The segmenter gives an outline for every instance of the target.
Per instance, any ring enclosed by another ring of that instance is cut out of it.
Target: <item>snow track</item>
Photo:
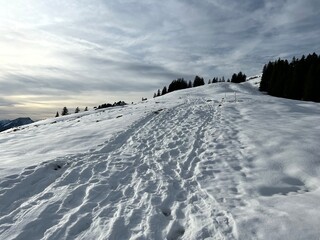
[[[163,109],[150,113],[130,128],[89,153],[74,155],[25,169],[21,174],[8,177],[0,183],[1,189],[1,199],[7,199],[11,202],[1,202],[0,235],[6,239],[27,239],[32,236],[36,239],[69,239],[73,238],[86,239],[125,239],[203,239],[207,238],[230,239],[237,237],[236,227],[231,214],[227,212],[215,196],[201,186],[202,171],[214,171],[213,166],[217,161],[201,162],[208,154],[206,145],[211,144],[211,133],[214,137],[218,133],[209,131],[217,131],[213,124],[218,124],[221,117],[221,107],[218,103],[206,102],[201,98],[167,109]],[[8,221],[16,224],[7,226]],[[222,148],[217,144],[216,149]],[[29,185],[33,186],[30,190]]]

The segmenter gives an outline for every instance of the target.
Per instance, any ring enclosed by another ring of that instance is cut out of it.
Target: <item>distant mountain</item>
[[[0,126],[2,126],[10,122],[12,120],[0,120]]]
[[[0,132],[12,128],[17,127],[28,124],[35,122],[33,120],[27,117],[25,118],[19,118],[12,120],[0,120]]]

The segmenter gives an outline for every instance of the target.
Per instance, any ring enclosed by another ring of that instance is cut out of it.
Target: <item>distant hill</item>
[[[33,120],[27,117],[25,118],[19,118],[12,120],[0,120],[0,132],[7,130],[11,128],[17,127],[28,124],[35,122]]]

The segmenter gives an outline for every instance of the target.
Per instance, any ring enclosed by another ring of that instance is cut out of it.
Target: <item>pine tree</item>
[[[237,80],[238,77],[236,73],[235,72],[232,76],[231,81],[233,83],[238,83],[238,78]]]
[[[235,74],[235,73],[232,75],[231,82],[235,83],[239,83],[247,81],[246,80],[246,75],[244,74],[240,71],[238,74]]]
[[[61,114],[63,116],[68,115],[69,112],[67,108],[68,107],[64,107]]]
[[[271,62],[269,62],[268,65],[264,65],[261,79],[259,89],[261,91],[268,91],[268,83],[270,78],[269,77],[269,72],[271,68]]]
[[[56,113],[55,117],[59,117],[59,112],[56,112]]]
[[[283,97],[285,92],[285,87],[287,79],[289,65],[287,60],[278,60],[273,77],[271,84],[270,93],[271,95],[279,97]]]
[[[315,99],[313,99],[313,101],[320,102],[320,93],[319,95],[320,91],[320,55],[319,55],[316,67],[315,74],[314,82],[315,90],[317,93],[315,97]]]
[[[187,88],[188,86],[187,82],[182,78],[178,78],[177,80],[173,80],[170,84],[168,88],[168,92],[170,92],[178,90]]]
[[[308,74],[307,72],[306,78],[305,87],[303,95],[303,100],[312,101],[316,101],[317,95],[320,92],[317,92],[317,88],[316,83],[317,82],[316,77],[316,70],[317,72],[316,66],[314,63],[309,69]]]
[[[303,56],[300,60],[294,57],[290,63],[286,60],[279,59],[274,62],[270,62],[264,66],[260,86],[260,91],[266,91],[268,94],[279,97],[283,97],[292,99],[301,100],[320,101],[320,80],[320,58],[317,54],[313,53],[308,55],[307,57]]]
[[[76,106],[75,113],[79,113],[80,111],[79,107],[77,107]]]
[[[84,111],[88,111],[88,107],[85,107]]]
[[[196,76],[193,83],[193,87],[197,87],[205,84],[204,81],[204,79],[198,76]]]
[[[161,95],[163,95],[167,94],[167,87],[165,86],[164,85]]]
[[[157,97],[161,96],[161,90],[159,88],[157,92]]]

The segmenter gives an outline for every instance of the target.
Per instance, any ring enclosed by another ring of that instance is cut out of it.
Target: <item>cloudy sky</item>
[[[102,103],[123,100],[128,102],[137,101],[144,97],[152,97],[155,91],[179,77],[192,80],[196,74],[207,79],[220,76],[230,77],[232,73],[242,71],[248,75],[252,75],[260,73],[264,64],[279,57],[289,59],[313,52],[320,53],[320,0],[314,0],[154,0],[22,0],[0,0],[0,119],[28,116],[38,119],[52,116],[65,105],[71,109],[78,107],[92,107]]]

